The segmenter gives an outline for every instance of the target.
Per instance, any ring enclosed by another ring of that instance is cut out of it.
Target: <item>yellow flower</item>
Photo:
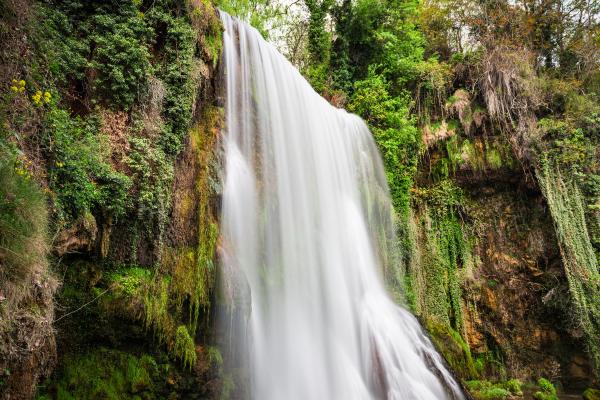
[[[33,96],[32,94],[32,99],[35,105],[39,106],[40,105],[41,105],[42,92],[39,89]]]
[[[62,168],[64,165],[65,164],[59,161],[56,161],[55,164],[57,167]]]
[[[44,94],[44,102],[46,103],[50,103],[51,99],[51,93],[47,91]]]
[[[25,91],[25,88],[26,82],[23,80],[18,81],[14,79],[11,81],[16,85],[12,86],[11,85],[11,90],[15,91],[16,92],[21,92]]]

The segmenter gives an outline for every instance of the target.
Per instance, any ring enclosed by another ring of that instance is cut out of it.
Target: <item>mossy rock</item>
[[[503,400],[508,398],[511,396],[511,392],[503,388],[497,387],[493,387],[482,390],[473,396],[477,399],[486,400]]]
[[[558,400],[555,386],[548,380],[544,378],[540,378],[538,381],[538,386],[541,390],[534,393],[534,398],[537,400]]]
[[[598,389],[589,388],[585,390],[583,394],[583,399],[586,400],[600,400],[600,390]]]
[[[473,361],[469,347],[460,334],[450,327],[431,319],[426,322],[427,329],[431,336],[433,342],[455,373],[462,379],[469,379],[476,378],[478,374]]]
[[[521,382],[515,379],[504,382],[498,382],[494,383],[489,381],[481,380],[483,381],[478,380],[466,381],[465,386],[476,400],[502,400],[510,398],[519,397],[523,395]]]
[[[59,400],[86,399],[132,400],[142,398],[150,400],[159,398],[157,391],[165,382],[164,372],[166,366],[160,366],[152,356],[146,354],[138,356],[115,350],[101,349],[90,352],[71,356],[64,360],[64,366],[59,372],[56,379],[48,385],[38,399],[55,398]]]

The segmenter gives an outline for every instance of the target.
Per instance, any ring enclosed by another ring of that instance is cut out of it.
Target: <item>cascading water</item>
[[[360,118],[332,106],[315,92],[294,67],[252,28],[221,12],[224,28],[224,60],[226,83],[225,169],[222,216],[222,258],[223,268],[237,269],[247,282],[251,299],[247,331],[237,332],[244,340],[249,354],[252,398],[259,400],[462,399],[463,395],[413,316],[393,303],[387,295],[379,273],[386,255],[381,250],[392,231],[391,206],[382,163],[368,128]]]

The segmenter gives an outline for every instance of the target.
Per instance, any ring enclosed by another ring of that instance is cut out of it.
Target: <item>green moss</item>
[[[482,389],[490,385],[490,382],[482,380],[468,380],[464,382],[466,388],[470,391],[477,391]]]
[[[539,391],[537,392],[535,392],[533,396],[535,400],[559,400],[557,396]]]
[[[511,392],[513,394],[518,396],[522,396],[523,395],[522,388],[522,384],[519,380],[515,379],[512,379],[507,381],[507,382],[503,384],[504,388]]]
[[[200,34],[200,49],[206,52],[212,64],[215,68],[222,50],[223,43],[222,36],[223,29],[215,7],[210,0],[190,1],[187,2],[191,9],[190,15],[193,25]]]
[[[583,394],[583,399],[586,400],[600,400],[600,390],[591,388],[589,388],[585,390]]]
[[[474,396],[476,399],[487,400],[503,400],[508,398],[512,394],[507,390],[502,388],[496,387],[492,387],[490,388],[486,388],[479,392]]]
[[[600,377],[600,348],[597,339],[600,335],[600,275],[596,257],[587,228],[585,208],[585,200],[578,185],[569,171],[562,167],[560,162],[545,154],[540,157],[537,177],[550,209],[551,214],[554,221],[574,311],[574,324],[578,325],[584,332],[591,359],[595,368],[596,375]]]
[[[415,198],[423,211],[417,215],[420,221],[417,225],[419,240],[420,265],[412,265],[410,273],[412,277],[414,289],[420,294],[420,313],[426,317],[432,316],[458,331],[463,330],[460,279],[460,269],[470,264],[471,260],[471,247],[463,231],[463,227],[457,216],[457,211],[463,199],[462,191],[449,180],[444,180],[432,188],[414,190]]]
[[[158,388],[166,378],[162,373],[161,368],[153,357],[146,355],[137,356],[119,351],[102,348],[91,352],[69,356],[64,359],[63,364],[56,381],[49,382],[42,391],[47,393],[40,393],[38,399],[48,398],[51,392],[56,394],[51,397],[59,400],[92,399],[120,400],[149,399],[156,399],[160,398],[157,392]]]
[[[486,162],[488,167],[492,169],[498,169],[502,167],[503,163],[502,161],[502,157],[500,151],[494,148],[492,148],[487,150],[485,155],[486,157]]]
[[[204,110],[201,122],[190,130],[190,147],[195,155],[199,172],[193,190],[184,194],[183,199],[196,207],[198,228],[197,247],[166,247],[162,248],[161,265],[144,294],[145,324],[147,328],[152,330],[160,342],[165,344],[170,351],[188,365],[191,359],[187,351],[188,357],[181,357],[181,326],[185,324],[191,337],[195,336],[201,313],[209,310],[211,294],[215,284],[216,269],[213,261],[218,237],[218,226],[211,210],[210,200],[215,191],[214,178],[216,174],[213,163],[215,146],[221,114],[220,109],[206,106]],[[194,214],[180,207],[172,211],[180,216],[184,213],[188,216]]]
[[[208,362],[218,370],[219,370],[223,367],[223,363],[224,361],[222,355],[220,351],[217,347],[211,346],[209,346],[206,351],[206,354]]]
[[[514,379],[504,382],[497,382],[495,383],[488,381],[473,380],[465,382],[465,386],[475,399],[480,400],[501,400],[509,398],[513,396],[522,396],[523,394],[520,381]]]
[[[438,322],[433,319],[429,319],[426,324],[427,329],[431,336],[432,340],[452,369],[458,376],[464,379],[471,379],[478,376],[471,354],[468,344],[464,340],[459,333],[442,323]]]
[[[190,335],[187,328],[182,325],[177,328],[176,332],[174,348],[173,352],[183,363],[184,367],[188,367],[191,369],[196,362],[197,358],[194,341]]]
[[[146,328],[152,330],[158,338],[160,343],[164,343],[174,335],[175,329],[175,324],[169,312],[168,306],[169,304],[169,288],[171,277],[167,275],[165,276],[155,277],[152,283],[144,295],[144,320]]]
[[[151,271],[145,268],[134,266],[130,267],[123,267],[113,272],[108,274],[109,285],[115,288],[114,290],[118,291],[126,296],[132,296],[140,294],[141,289],[150,282],[151,275]]]
[[[534,398],[537,400],[558,400],[556,393],[556,389],[552,383],[548,380],[544,378],[539,378],[537,383],[540,390],[534,393]]]
[[[542,377],[538,379],[538,385],[541,390],[542,391],[546,393],[555,395],[556,394],[556,390],[553,384],[548,380]]]
[[[475,171],[479,171],[483,169],[483,165],[481,153],[478,147],[470,139],[465,139],[462,143],[460,148],[461,154],[461,159]]]

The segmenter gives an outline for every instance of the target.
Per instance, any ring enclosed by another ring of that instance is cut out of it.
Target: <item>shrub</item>
[[[59,219],[67,222],[75,220],[79,216],[87,214],[97,207],[117,218],[125,214],[127,197],[131,182],[127,176],[116,171],[105,160],[105,153],[98,138],[98,121],[92,117],[84,119],[77,117],[71,117],[67,111],[59,108],[53,108],[45,115],[44,126],[44,131],[48,163],[49,186],[54,195]]]
[[[512,379],[503,384],[504,388],[508,390],[513,394],[518,396],[522,396],[523,395],[522,388],[522,384],[519,380],[515,379]]]
[[[42,7],[41,11],[46,25],[45,29],[48,42],[43,44],[48,53],[50,69],[62,83],[72,82],[88,91],[83,93],[85,102],[100,103],[116,108],[130,109],[140,96],[144,94],[151,69],[149,48],[151,31],[134,2],[105,2],[93,1],[85,3],[71,1],[59,2]]]
[[[541,390],[534,393],[534,398],[538,400],[559,400],[556,394],[556,390],[553,384],[548,380],[544,378],[539,378],[538,382],[538,386]]]

